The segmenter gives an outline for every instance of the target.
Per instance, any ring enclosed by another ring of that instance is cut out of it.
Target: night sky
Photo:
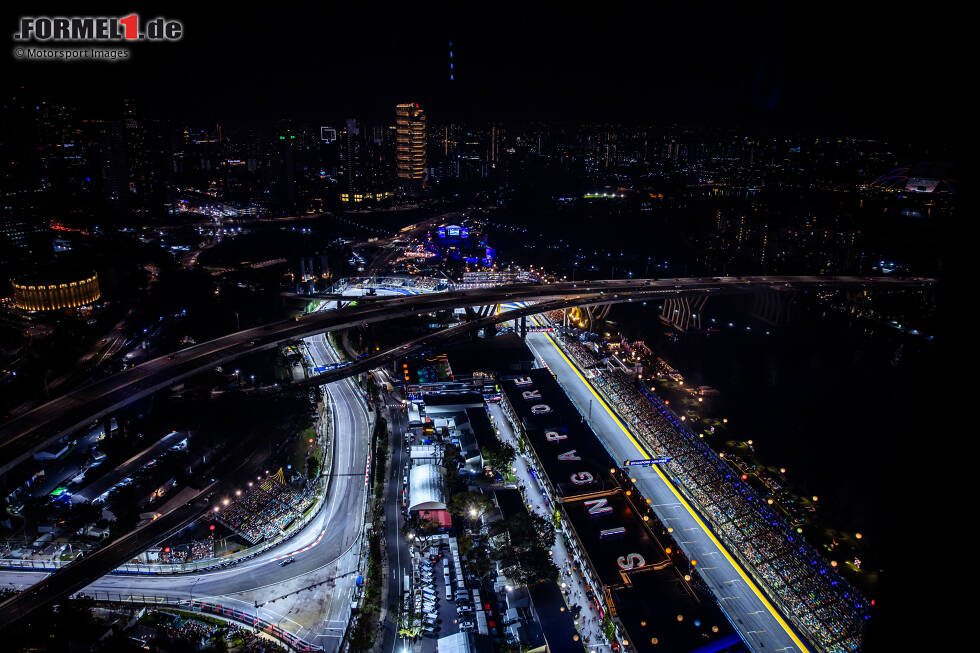
[[[6,96],[22,93],[74,105],[84,117],[118,118],[124,96],[142,99],[154,117],[211,125],[218,121],[270,122],[286,117],[315,124],[352,117],[392,120],[396,102],[417,101],[425,106],[431,121],[598,121],[702,125],[903,138],[928,144],[951,142],[968,77],[958,48],[963,47],[951,5],[923,2],[909,9],[898,3],[869,10],[818,3],[780,3],[779,8],[736,10],[734,2],[681,14],[664,8],[667,3],[647,2],[618,7],[611,3],[589,3],[587,13],[573,8],[577,3],[551,3],[551,11],[490,2],[459,2],[437,8],[405,1],[382,8],[356,3],[315,2],[290,8],[283,3],[263,3],[264,12],[239,10],[250,3],[234,3],[228,11],[163,4],[148,8],[130,5],[107,8],[90,3],[67,4],[61,11],[31,3],[9,3],[0,13],[8,49],[0,65],[0,93]],[[133,46],[133,60],[121,63],[30,63],[14,60],[12,36],[22,15],[126,15],[136,10],[145,19],[161,16],[182,20],[187,35],[178,43],[143,43]],[[883,578],[882,594],[901,593],[912,584],[896,576]],[[893,615],[890,621],[871,621],[883,633],[903,620]],[[453,43],[456,80],[449,82],[449,41]],[[897,544],[893,556],[916,552],[905,543]],[[935,520],[930,509],[908,512]],[[895,525],[897,530],[911,527],[912,517]],[[911,464],[921,452],[910,451]]]
[[[590,120],[766,125],[797,130],[845,129],[860,133],[932,138],[948,130],[947,112],[958,71],[939,17],[860,14],[808,4],[811,14],[792,14],[783,9],[734,12],[730,7],[679,15],[646,3],[613,11],[606,5],[591,5],[592,11],[507,12],[498,5],[457,3],[444,11],[404,2],[405,18],[390,9],[346,11],[320,2],[321,14],[307,8],[269,12],[221,12],[165,7],[135,10],[145,19],[159,15],[183,20],[187,36],[179,43],[137,44],[131,63],[27,63],[4,59],[4,85],[25,84],[41,95],[61,99],[84,108],[116,107],[121,96],[146,98],[161,116],[194,120],[341,119],[348,116],[387,117],[396,101],[417,100],[426,106],[432,119],[577,121]],[[16,32],[18,15],[35,15],[38,9],[4,9],[6,32]],[[124,15],[134,8],[104,11],[88,6],[60,15]],[[449,82],[449,40],[454,42],[455,81]]]

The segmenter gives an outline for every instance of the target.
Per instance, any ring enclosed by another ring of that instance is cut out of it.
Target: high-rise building
[[[351,197],[357,192],[363,193],[363,173],[361,165],[361,151],[362,147],[361,130],[356,119],[351,118],[346,120],[341,139],[340,158],[340,167],[341,189]]]
[[[122,124],[128,175],[127,191],[130,197],[129,210],[135,215],[146,217],[162,217],[166,212],[165,208],[170,204],[167,197],[168,191],[167,177],[170,172],[172,157],[160,124],[156,121],[147,119],[136,101],[128,99],[124,100]],[[217,142],[221,141],[221,129],[220,124],[217,129],[218,135]]]
[[[405,103],[396,105],[396,165],[399,184],[406,190],[419,190],[424,186],[426,179],[426,118],[425,113],[418,103]]]
[[[274,207],[281,215],[286,215],[296,210],[298,198],[297,163],[297,131],[289,121],[280,121],[277,127],[275,142],[277,146],[272,153],[272,198]]]
[[[115,212],[121,215],[125,214],[129,207],[128,178],[128,169],[123,126],[120,121],[99,121],[101,144],[101,172],[103,184],[103,197],[110,208]]]
[[[490,131],[488,161],[495,163],[499,161],[500,157],[500,145],[502,136],[501,129],[498,125],[492,123]]]

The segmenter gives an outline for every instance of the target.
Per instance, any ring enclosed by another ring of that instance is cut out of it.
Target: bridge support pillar
[[[521,316],[520,321],[520,336],[522,340],[526,340],[527,332],[527,327],[526,316]]]
[[[788,323],[792,316],[792,308],[795,291],[789,290],[768,289],[753,295],[753,305],[750,312],[752,316],[771,326],[779,326]]]
[[[677,331],[685,332],[692,329],[701,330],[701,317],[709,295],[697,295],[695,296],[688,296],[670,297],[665,299],[661,315],[662,321],[673,326]]]

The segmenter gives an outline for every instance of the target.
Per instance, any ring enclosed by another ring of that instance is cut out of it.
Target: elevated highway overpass
[[[0,628],[61,597],[76,592],[112,571],[143,550],[202,516],[212,508],[211,498],[230,495],[240,471],[254,466],[248,457],[234,470],[198,492],[190,501],[142,527],[134,530],[88,556],[51,573],[31,574],[38,580],[24,591],[0,603]],[[431,345],[492,324],[547,310],[565,307],[589,299],[575,296],[495,314],[417,338],[351,364],[306,379],[302,383],[321,385],[331,383],[377,367]],[[349,501],[363,476],[365,450],[360,450],[356,465],[341,468],[340,474],[357,477],[344,480],[346,491],[337,493],[327,498],[331,505],[343,503],[348,514],[356,514],[358,505]],[[342,385],[329,390],[335,414],[342,410],[348,414],[355,403],[351,388]],[[147,591],[165,593],[169,576],[162,575],[129,582],[127,586],[142,586]],[[281,575],[273,564],[262,571],[265,580]],[[247,577],[243,577],[241,583],[222,586],[241,590],[250,588]],[[328,523],[325,515],[337,515],[337,510],[327,510],[318,525],[325,529]],[[338,441],[333,445],[344,452],[354,446],[345,441]],[[366,422],[359,430],[362,449],[366,447]],[[263,556],[263,563],[275,562],[278,558]],[[336,406],[337,399],[341,399],[348,405]],[[180,576],[199,576],[204,571]],[[177,585],[186,585],[182,579]],[[356,430],[344,431],[349,434]]]
[[[769,277],[732,280],[674,280],[531,285],[395,298],[374,304],[318,313],[242,331],[156,359],[126,372],[141,370],[140,374],[119,373],[101,392],[89,386],[46,404],[24,418],[48,407],[52,421],[46,423],[42,414],[27,424],[23,433],[8,429],[22,420],[14,420],[0,429],[4,439],[0,445],[0,457],[5,471],[17,463],[6,457],[9,450],[22,459],[30,455],[29,447],[39,447],[80,425],[207,368],[280,343],[330,331],[419,313],[460,307],[489,306],[533,300],[534,304],[498,313],[492,311],[461,324],[411,340],[374,355],[306,379],[303,383],[327,384],[381,366],[432,345],[492,324],[561,308],[600,305],[691,293],[749,292],[766,288],[882,284],[895,287],[931,285],[932,280],[898,280],[888,279]],[[207,510],[207,497],[214,495],[215,487],[202,489],[198,499],[156,523],[148,531],[131,533],[96,557],[64,568],[0,607],[0,626],[44,604],[88,585],[174,529],[191,521]],[[26,455],[11,447],[26,449]],[[164,579],[146,581],[149,585]]]
[[[734,277],[617,280],[516,285],[389,298],[333,311],[317,312],[292,320],[284,320],[236,332],[152,360],[75,390],[0,425],[0,474],[5,473],[57,439],[133,402],[200,372],[232,361],[243,356],[316,334],[441,310],[527,301],[539,303],[572,298],[580,305],[624,302],[636,299],[703,294],[746,293],[768,289],[837,287],[897,288],[933,285],[933,279],[799,276]]]

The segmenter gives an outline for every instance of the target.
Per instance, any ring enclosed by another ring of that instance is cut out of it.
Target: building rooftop
[[[412,467],[409,473],[409,511],[424,510],[444,510],[446,506],[445,483],[444,477],[445,469],[433,464],[425,464]]]
[[[478,408],[467,407],[465,410],[471,428],[476,438],[477,443],[481,449],[490,446],[499,446],[499,442],[486,410],[482,407]]]
[[[511,374],[532,369],[534,357],[521,338],[512,332],[489,338],[453,345],[445,349],[454,373],[458,377],[472,376],[474,372],[495,372],[499,374]]]
[[[531,378],[531,384],[517,386],[515,379],[504,380],[501,385],[523,426],[530,444],[556,491],[564,498],[608,489],[615,486],[609,471],[619,466],[611,457],[548,370],[536,369],[527,373],[524,378]],[[585,473],[592,476],[587,482],[572,482],[572,473]],[[547,406],[548,412],[534,413],[535,406]],[[525,392],[531,393],[525,398]]]
[[[549,653],[585,653],[585,647],[581,639],[575,641],[578,636],[570,610],[564,610],[565,601],[556,583],[550,582],[533,584],[529,589],[530,597],[547,645]]]

